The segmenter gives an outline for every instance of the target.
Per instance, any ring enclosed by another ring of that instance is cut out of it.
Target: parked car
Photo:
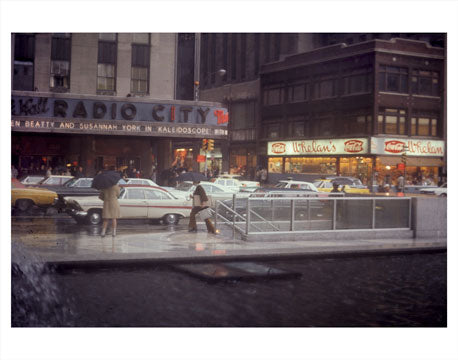
[[[335,176],[331,175],[329,176],[325,176],[325,177],[321,179],[317,179],[316,182],[322,180],[327,180],[329,181],[338,183],[340,185],[348,185],[354,188],[358,188],[365,189],[368,187],[364,185],[363,185],[360,179],[354,177],[346,176]]]
[[[44,185],[40,186],[49,190],[55,191],[57,194],[59,199],[55,207],[60,211],[64,209],[65,207],[64,197],[69,196],[98,196],[100,192],[96,189],[91,187],[92,185],[93,178],[78,178],[72,177],[68,180],[62,185]]]
[[[252,181],[243,179],[241,175],[235,174],[222,174],[212,180],[212,182],[225,186],[235,191],[254,191],[255,189],[260,187],[260,183],[257,181]]]
[[[127,178],[127,184],[132,185],[146,185],[159,187],[159,185],[154,182],[150,179],[140,178]]]
[[[119,197],[119,201],[121,213],[121,219],[152,219],[161,220],[166,224],[178,224],[180,218],[189,217],[192,207],[192,202],[190,199],[178,198],[162,188],[143,185],[121,185],[121,192]],[[73,217],[78,223],[88,223],[96,226],[102,222],[102,217],[103,201],[96,197],[66,197],[64,198],[67,209],[67,213]]]
[[[209,199],[210,205],[212,207],[216,206],[216,201],[220,200],[231,199],[237,192],[230,189],[221,185],[210,182],[205,181],[201,181],[200,184],[204,189]],[[186,182],[179,183],[173,190],[169,191],[177,197],[183,197],[187,199],[192,199],[192,194],[194,193],[195,187],[192,182]]]
[[[28,185],[37,184],[45,178],[45,176],[41,175],[28,175],[20,179],[20,182],[25,185]]]
[[[333,183],[336,182],[339,184],[338,191],[351,194],[370,194],[370,190],[366,187],[358,185],[350,184],[345,184],[342,182],[336,181],[333,179],[326,179],[322,180],[319,180],[314,183],[319,192],[326,192],[330,193],[333,188]]]
[[[57,203],[58,197],[56,192],[41,188],[27,187],[16,179],[12,179],[11,188],[11,206],[21,211],[25,211],[29,210],[33,206],[37,206],[41,208],[48,208],[53,206]]]
[[[307,190],[315,192],[319,192],[315,185],[309,182],[302,181],[288,180],[280,180],[275,186],[275,188],[280,189],[286,189]]]
[[[439,187],[427,187],[420,189],[420,193],[423,194],[435,195],[443,197],[446,197],[447,195],[447,183],[445,183]]]
[[[35,185],[39,187],[57,186],[61,186],[69,180],[73,179],[74,177],[73,176],[61,175],[50,175],[52,176],[46,177],[38,183]]]

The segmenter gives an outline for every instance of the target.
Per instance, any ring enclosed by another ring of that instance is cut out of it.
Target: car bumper
[[[88,213],[87,211],[83,211],[74,209],[67,209],[66,212],[69,215],[77,219],[81,220],[87,217]]]

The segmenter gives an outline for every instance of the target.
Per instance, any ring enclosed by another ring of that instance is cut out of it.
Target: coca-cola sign
[[[409,156],[436,156],[442,157],[445,153],[445,143],[441,140],[419,139],[405,139],[383,138],[371,137],[371,148],[370,152],[373,154],[378,154],[395,155],[399,156],[405,153]]]
[[[286,144],[284,143],[275,143],[271,145],[271,149],[272,153],[277,154],[281,154],[285,153],[286,148]]]
[[[344,151],[351,153],[358,153],[363,151],[363,145],[364,145],[363,141],[359,140],[349,140],[345,142],[344,143]]]
[[[321,155],[326,156],[333,155],[356,154],[368,154],[368,139],[316,139],[314,140],[300,140],[294,141],[272,142],[268,142],[268,155]]]
[[[404,150],[405,143],[402,141],[395,140],[391,140],[389,141],[385,141],[385,151],[391,153],[397,154],[403,152]]]

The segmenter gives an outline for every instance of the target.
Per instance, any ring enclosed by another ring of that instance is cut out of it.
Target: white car
[[[45,176],[41,175],[28,175],[20,180],[21,183],[25,185],[30,185],[37,184],[45,178]]]
[[[280,180],[275,186],[275,188],[280,189],[289,189],[306,190],[311,191],[318,192],[318,190],[316,186],[312,183],[303,181],[287,180]]]
[[[161,219],[166,225],[177,224],[181,218],[189,217],[192,209],[192,200],[183,198],[177,198],[167,191],[159,187],[155,187],[138,185],[122,185],[119,200],[121,215],[121,219]],[[103,201],[94,195],[90,197],[65,197],[64,199],[67,209],[67,213],[71,215],[77,222],[82,223],[86,222],[93,225],[99,225],[102,221],[102,217]]]
[[[233,174],[222,174],[214,179],[213,182],[227,187],[236,191],[253,191],[260,187],[260,183],[257,181],[253,181],[241,179],[241,175]]]
[[[436,196],[446,197],[447,195],[447,183],[445,183],[439,187],[432,187],[424,188],[420,189],[420,193],[423,194],[438,195]]]
[[[159,185],[154,182],[150,179],[140,178],[127,178],[127,184],[132,185],[145,185],[154,186],[158,187]]]
[[[234,194],[237,194],[237,192],[230,189],[221,185],[213,183],[214,182],[201,181],[200,184],[204,189],[209,199],[210,204],[211,208],[216,206],[216,201],[224,201],[222,200],[232,199]],[[177,185],[174,190],[169,191],[177,197],[184,197],[187,199],[192,199],[192,195],[195,189],[195,187],[192,182],[185,181]]]

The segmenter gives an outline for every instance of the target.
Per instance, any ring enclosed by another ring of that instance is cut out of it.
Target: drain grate
[[[252,262],[231,262],[229,263],[215,263],[193,264],[181,264],[171,266],[176,270],[184,272],[200,279],[209,281],[230,280],[243,280],[268,279],[275,279],[296,278],[301,276],[301,273],[279,269],[271,266]]]

